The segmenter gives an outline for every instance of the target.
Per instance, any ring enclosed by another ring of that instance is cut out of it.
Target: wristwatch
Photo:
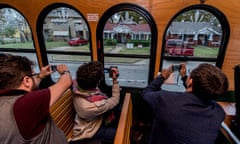
[[[114,81],[113,79],[113,84],[118,84],[118,80],[116,78]]]
[[[70,71],[69,70],[65,70],[59,74],[63,75],[67,73],[71,74],[70,73]]]

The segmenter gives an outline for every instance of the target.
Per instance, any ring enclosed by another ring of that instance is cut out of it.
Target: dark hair
[[[210,64],[204,63],[202,64],[201,64],[191,72],[190,77],[191,79],[192,77],[192,90],[195,95],[203,99],[210,100],[214,99],[228,91],[228,80],[225,74],[217,67]]]
[[[104,74],[103,69],[103,64],[98,61],[94,61],[81,65],[78,69],[76,75],[76,79],[79,87],[83,89],[89,89],[96,88],[99,83],[103,78]]]
[[[32,74],[32,66],[35,64],[26,57],[8,54],[2,54],[0,57],[0,88],[3,89],[8,89],[15,88],[19,87],[24,76],[31,74]]]

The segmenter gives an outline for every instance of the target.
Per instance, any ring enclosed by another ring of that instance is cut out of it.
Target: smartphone
[[[181,69],[180,65],[173,65],[172,70],[173,71],[179,71]]]
[[[53,72],[57,71],[57,66],[55,65],[51,65],[51,69]]]

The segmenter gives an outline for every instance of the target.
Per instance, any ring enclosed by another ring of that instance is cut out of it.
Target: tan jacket
[[[113,109],[119,102],[120,94],[120,89],[118,84],[113,84],[112,89],[112,97],[105,99],[99,101],[91,102],[86,99],[86,95],[90,94],[87,92],[83,93],[84,96],[76,95],[74,95],[73,101],[75,109],[77,113],[75,117],[74,123],[72,140],[74,141],[87,138],[92,138],[96,132],[97,132],[101,125],[103,120],[103,114],[109,110]]]

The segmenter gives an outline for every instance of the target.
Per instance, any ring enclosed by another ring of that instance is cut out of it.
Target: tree
[[[145,19],[142,17],[144,16],[142,16],[136,12],[132,11],[121,11],[117,13],[116,13],[109,18],[108,21],[108,22],[113,23],[123,23],[127,24],[125,23],[130,24],[141,24],[139,23],[143,24],[147,23]]]
[[[15,27],[14,29],[12,26],[6,26],[5,29],[5,34],[8,38],[9,37],[13,38],[15,33],[16,33]]]
[[[218,26],[219,24],[219,22],[215,15],[214,15],[208,11],[199,9],[192,9],[194,10],[190,10],[183,13],[176,17],[174,21],[177,22],[207,22],[213,24],[211,25]]]

